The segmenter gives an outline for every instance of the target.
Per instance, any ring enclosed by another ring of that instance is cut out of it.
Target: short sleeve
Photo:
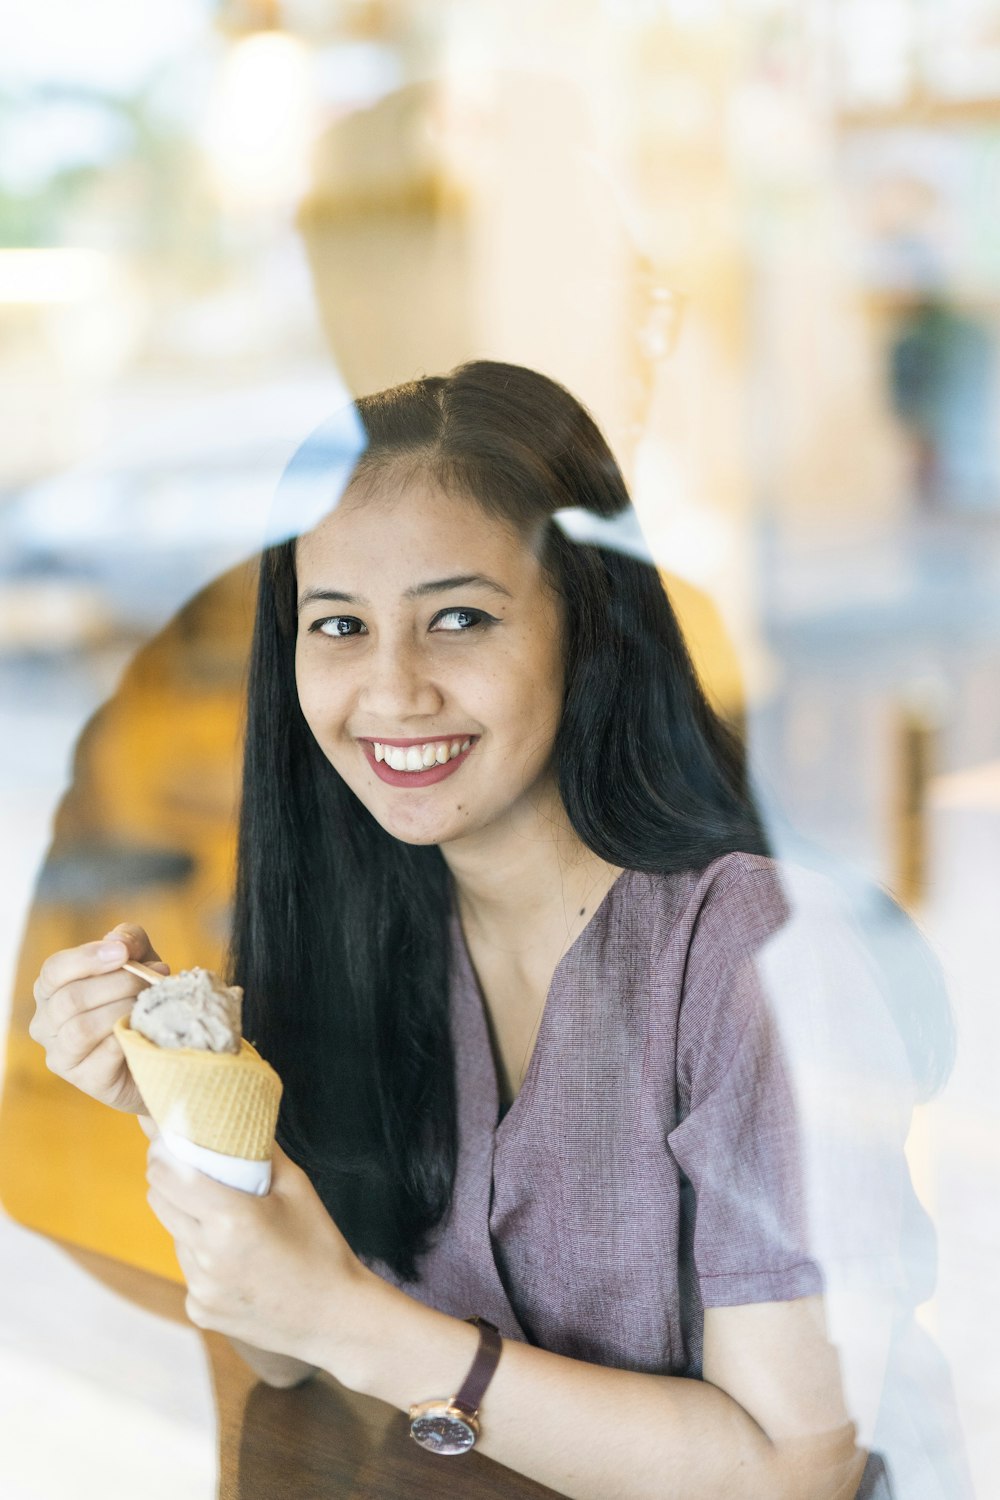
[[[863,1446],[885,1456],[894,1496],[969,1495],[960,1431],[940,1357],[913,1320],[913,1308],[933,1292],[936,1252],[934,1230],[910,1179],[904,1148],[916,1095],[912,1065],[889,985],[908,977],[907,954],[876,953],[847,891],[815,870],[736,854],[705,871],[687,929],[687,952],[677,1025],[678,1121],[666,1141],[691,1189],[692,1210],[684,1238],[704,1307],[786,1300],[821,1291],[828,1334],[837,1351],[845,1399]]]
[[[736,862],[708,884],[690,935],[677,1035],[679,1122],[667,1137],[668,1147],[694,1195],[693,1261],[704,1307],[787,1300],[823,1291],[823,1277],[809,1253],[797,1109],[778,1027],[761,974],[761,952],[787,920],[788,912],[777,877],[767,867],[755,868]]]

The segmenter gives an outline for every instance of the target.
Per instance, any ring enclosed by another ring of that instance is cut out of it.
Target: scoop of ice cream
[[[240,987],[228,987],[212,972],[196,967],[165,978],[147,988],[138,998],[130,1016],[130,1026],[156,1045],[166,1048],[183,1048],[236,1053],[240,1052],[242,998],[244,993]]]

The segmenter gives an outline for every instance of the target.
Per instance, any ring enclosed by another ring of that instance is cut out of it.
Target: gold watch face
[[[476,1422],[445,1402],[426,1402],[411,1410],[410,1435],[416,1442],[429,1451],[443,1455],[452,1455],[467,1452],[474,1446],[478,1434]]]

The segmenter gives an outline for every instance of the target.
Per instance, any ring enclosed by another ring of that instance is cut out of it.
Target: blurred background
[[[531,365],[562,381],[590,406],[623,463],[645,531],[717,707],[748,730],[756,784],[775,821],[897,897],[926,932],[945,967],[958,1034],[957,1062],[944,1092],[915,1111],[906,1149],[917,1190],[938,1231],[938,1287],[919,1315],[950,1363],[978,1496],[1000,1496],[1000,1358],[991,1274],[1000,1261],[1000,1023],[994,961],[1000,858],[1000,0],[171,0],[36,1],[7,15],[0,70],[0,674],[3,835],[0,1007],[10,1002],[0,1123],[0,1387],[24,1437],[0,1454],[4,1491],[19,1500],[66,1493],[55,1455],[39,1466],[34,1392],[78,1414],[74,1496],[212,1494],[211,1398],[197,1336],[144,1315],[140,1330],[72,1257],[72,1245],[176,1277],[169,1241],[146,1211],[138,1127],[71,1094],[27,1037],[31,984],[46,953],[139,920],[174,966],[219,964],[227,932],[242,684],[259,551],[281,469],[305,434],[351,396],[482,356]],[[98,1433],[125,1402],[145,1441],[101,1470]],[[149,1392],[121,1351],[139,1342]],[[76,1342],[60,1333],[72,1307]]]

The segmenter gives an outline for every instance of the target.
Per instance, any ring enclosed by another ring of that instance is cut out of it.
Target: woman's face
[[[563,705],[562,609],[532,548],[472,500],[451,498],[423,479],[404,486],[385,485],[370,495],[348,495],[334,512],[296,544],[299,622],[295,657],[298,696],[307,723],[331,765],[389,834],[411,844],[444,844],[489,829],[512,826],[552,788],[551,757]]]

